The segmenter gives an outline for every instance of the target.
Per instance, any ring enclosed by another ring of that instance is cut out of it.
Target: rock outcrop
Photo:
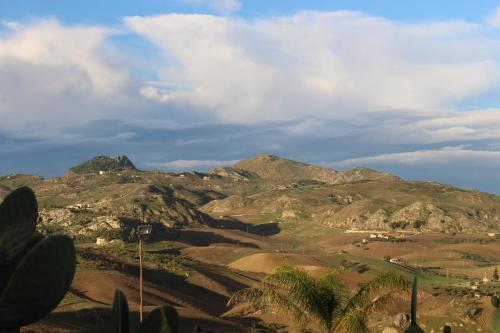
[[[137,171],[137,169],[133,163],[125,156],[107,156],[102,155],[92,158],[92,159],[71,168],[70,167],[70,172],[77,174],[103,173],[110,172],[114,172],[128,170],[132,170]]]

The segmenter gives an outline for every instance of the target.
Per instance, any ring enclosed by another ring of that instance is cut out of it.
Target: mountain
[[[339,173],[332,169],[315,166],[304,163],[282,158],[272,155],[258,155],[258,156],[238,162],[232,166],[236,169],[242,170],[256,175],[262,179],[280,182],[297,182],[303,180],[310,180],[323,182],[333,184],[339,177]]]
[[[431,182],[409,182],[392,175],[365,168],[355,168],[341,172],[271,155],[260,155],[237,163],[232,167],[217,167],[204,174],[194,173],[165,173],[157,171],[125,172],[106,172],[122,170],[137,170],[127,157],[100,156],[75,167],[65,177],[45,179],[37,176],[15,175],[0,177],[0,198],[12,189],[24,185],[32,187],[39,196],[43,228],[69,233],[76,237],[91,237],[112,231],[112,237],[121,237],[128,232],[131,223],[138,223],[141,212],[147,222],[173,227],[226,225],[248,227],[247,215],[259,225],[278,223],[286,228],[287,223],[320,225],[342,230],[403,230],[427,232],[461,232],[470,233],[500,230],[500,197]],[[95,176],[99,171],[106,171],[103,175]]]
[[[246,172],[251,175],[255,175],[263,179],[279,182],[317,181],[329,184],[338,184],[359,181],[375,180],[392,181],[397,181],[399,178],[389,174],[383,173],[367,168],[356,168],[341,172],[329,168],[317,166],[282,158],[272,155],[258,155],[256,157],[240,161],[233,166],[233,174],[237,169],[241,172]]]
[[[104,172],[112,172],[128,170],[132,170],[137,171],[137,169],[131,161],[125,156],[109,156],[101,155],[93,158],[85,162],[74,167],[70,168],[70,171],[76,174],[86,174]]]
[[[208,172],[209,175],[231,178],[234,180],[241,181],[247,181],[251,179],[254,179],[259,176],[245,170],[235,168],[231,167],[215,167],[217,168],[210,169]]]

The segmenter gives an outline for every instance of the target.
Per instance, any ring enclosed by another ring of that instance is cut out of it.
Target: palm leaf
[[[333,333],[350,333],[354,332],[359,333],[364,333],[368,332],[367,322],[366,315],[360,310],[355,308],[351,308],[341,317],[339,319],[334,326]]]
[[[409,291],[409,282],[403,275],[395,273],[381,273],[369,282],[363,285],[353,297],[348,298],[338,276],[335,272],[327,272],[314,279],[306,271],[290,266],[279,266],[263,279],[258,287],[243,289],[237,292],[230,298],[228,305],[251,303],[263,311],[274,313],[280,313],[291,316],[300,328],[305,328],[311,323],[316,324],[321,331],[340,333],[357,332],[362,333],[367,332],[368,314],[384,309],[394,301],[395,296]]]
[[[347,301],[345,306],[341,312],[334,315],[334,332],[337,332],[338,326],[340,330],[349,326],[346,324],[342,324],[344,320],[348,320],[349,325],[356,325],[360,330],[363,326],[367,326],[369,316],[371,313],[378,312],[385,309],[394,302],[397,297],[408,293],[410,284],[406,277],[401,274],[392,272],[385,272],[378,275],[370,281],[362,285],[359,291]],[[356,321],[363,320],[363,324]],[[341,318],[336,321],[335,318]]]
[[[297,325],[304,328],[311,319],[304,311],[290,300],[286,295],[282,294],[276,289],[264,288],[246,288],[236,292],[228,301],[228,306],[233,306],[237,304],[247,303],[251,303],[261,310],[270,313],[278,313],[291,316],[297,324]]]
[[[360,289],[349,301],[346,306],[346,309],[353,307],[365,307],[381,295],[390,294],[396,296],[409,293],[410,287],[410,283],[404,275],[393,272],[385,272],[379,274],[372,280],[362,285]]]
[[[316,279],[303,270],[289,266],[280,266],[264,279],[263,283],[269,288],[274,288],[279,287],[286,291],[287,297],[310,318],[314,320],[324,331],[330,331],[332,320],[332,314],[341,302],[341,298],[339,294],[341,287],[340,281],[336,275],[332,273],[323,274],[320,278]]]

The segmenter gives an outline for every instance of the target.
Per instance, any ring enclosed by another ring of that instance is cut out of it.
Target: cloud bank
[[[182,14],[124,17],[121,26],[83,25],[66,25],[53,18],[24,22],[4,21],[0,30],[0,157],[0,173],[16,171],[39,172],[51,175],[62,173],[66,168],[95,154],[128,154],[143,168],[157,167],[167,170],[204,169],[267,152],[309,162],[344,168],[366,164],[410,178],[429,178],[493,191],[500,183],[493,169],[498,166],[500,146],[499,70],[500,39],[495,32],[499,26],[498,11],[490,14],[484,22],[448,21],[405,23],[352,11],[323,12],[304,11],[291,15],[245,18],[237,16],[242,4],[234,0],[188,0],[195,4],[209,7],[222,15]],[[131,40],[147,48],[131,50]],[[469,176],[474,167],[483,178]]]
[[[164,52],[165,64],[161,69],[160,79],[177,81],[190,88],[174,92],[174,96],[185,103],[208,109],[223,121],[250,122],[279,120],[308,115],[323,117],[343,117],[347,114],[386,110],[405,110],[409,112],[433,112],[454,107],[464,100],[497,89],[499,69],[498,62],[498,41],[489,38],[479,25],[460,21],[419,24],[402,24],[356,12],[342,11],[338,12],[303,12],[287,17],[274,17],[252,20],[204,15],[181,15],[175,14],[150,17],[128,17],[123,20],[128,29],[148,39]]]

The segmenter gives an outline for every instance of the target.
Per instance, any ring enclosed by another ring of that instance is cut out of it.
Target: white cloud
[[[486,20],[489,25],[496,28],[500,27],[500,6],[495,9],[495,10]]]
[[[92,26],[65,26],[54,20],[46,20],[28,24],[16,24],[14,29],[0,35],[0,115],[2,119],[0,126],[25,131],[25,124],[38,124],[39,131],[51,132],[47,125],[51,126],[62,125],[67,126],[77,122],[108,117],[110,108],[114,105],[123,101],[124,91],[130,83],[129,69],[119,64],[119,59],[108,44],[108,38],[118,32],[109,28]]]
[[[399,164],[403,165],[420,166],[424,165],[428,167],[435,165],[478,164],[484,166],[500,166],[500,151],[478,150],[473,150],[467,149],[463,146],[445,147],[435,150],[421,150],[408,152],[380,154],[378,155],[354,158],[336,162],[331,162],[328,164],[338,167],[360,166],[369,165],[394,165]]]
[[[51,20],[30,26],[23,27],[4,39],[0,40],[0,59],[4,62],[10,60],[18,61],[28,65],[36,65],[67,70],[69,75],[63,82],[54,82],[50,79],[46,81],[49,86],[56,91],[64,90],[69,86],[91,90],[98,95],[107,95],[124,85],[128,77],[128,73],[122,69],[116,68],[107,63],[99,53],[99,49],[107,37],[116,32],[110,29],[98,27],[63,27],[57,21]],[[40,87],[47,90],[47,85]]]
[[[476,150],[497,147],[500,140],[500,108],[460,112],[453,110],[461,101],[498,90],[500,43],[485,25],[460,21],[413,24],[395,22],[350,11],[334,12],[300,12],[295,15],[249,19],[208,15],[170,15],[125,18],[123,31],[98,26],[66,26],[55,20],[16,23],[0,34],[0,127],[9,128],[18,137],[37,137],[71,140],[77,134],[67,131],[63,134],[48,129],[46,125],[73,126],[97,119],[118,119],[131,126],[168,131],[178,130],[180,123],[188,124],[200,119],[216,123],[254,123],[255,128],[273,127],[269,132],[277,136],[264,143],[257,140],[253,149],[288,151],[286,138],[315,139],[353,142],[350,156],[369,154],[364,146],[382,146],[389,152],[406,150],[400,145],[412,145],[412,149],[428,150],[429,146],[471,144]],[[111,38],[125,30],[152,41],[163,55],[137,60],[113,49],[124,40]],[[135,135],[125,129],[117,139],[132,140]],[[193,140],[204,141],[193,134]],[[174,160],[172,166],[183,164]],[[180,146],[183,141],[172,140]],[[298,144],[296,150],[306,148]]]
[[[342,11],[338,12],[301,12],[293,16],[271,17],[251,20],[203,15],[170,15],[125,18],[125,24],[131,30],[147,38],[164,51],[167,60],[158,74],[161,80],[174,81],[191,88],[175,92],[176,100],[209,110],[225,121],[250,122],[287,119],[309,115],[324,117],[350,117],[354,114],[382,110],[433,110],[450,108],[464,100],[492,90],[497,87],[499,70],[497,59],[500,50],[497,41],[487,36],[478,25],[460,21],[423,24],[403,24],[361,14],[357,12]]]
[[[433,115],[425,115],[416,120],[412,117],[399,117],[391,121],[382,121],[369,127],[373,140],[385,142],[393,142],[397,144],[426,144],[457,141],[473,141],[486,140],[493,141],[500,140],[500,133],[497,128],[500,128],[500,109],[485,109],[463,112],[451,111],[443,112]]]
[[[239,160],[225,160],[220,161],[216,160],[174,160],[174,161],[159,163],[149,163],[150,166],[155,167],[159,167],[168,169],[181,170],[206,169],[212,167],[225,166],[230,166],[238,162]]]
[[[14,21],[6,20],[1,22],[4,26],[11,30],[19,30],[21,27],[21,23],[17,21]]]
[[[156,100],[160,102],[166,102],[172,100],[174,97],[174,95],[170,93],[160,91],[157,87],[150,85],[145,85],[147,86],[142,86],[140,90],[140,94],[145,97],[151,99]]]

